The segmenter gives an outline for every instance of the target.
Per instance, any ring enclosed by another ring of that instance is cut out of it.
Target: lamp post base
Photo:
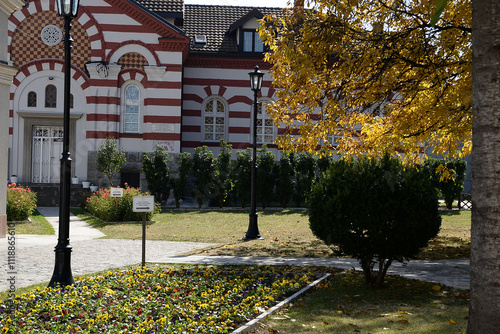
[[[242,240],[245,241],[257,239],[263,240],[258,229],[258,213],[252,211],[249,215],[249,226],[245,236]]]
[[[48,286],[50,287],[54,287],[57,285],[64,286],[74,284],[74,280],[72,275],[71,266],[71,257],[72,247],[69,245],[65,245],[61,246],[57,245],[55,248],[55,265],[54,270],[51,281]]]

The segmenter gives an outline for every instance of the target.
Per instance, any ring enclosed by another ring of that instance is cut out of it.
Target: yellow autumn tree
[[[450,157],[459,157],[470,153],[472,132],[471,51],[471,0],[449,0],[437,24],[431,26],[431,20],[436,11],[435,0],[323,0],[312,3],[311,10],[298,7],[285,9],[282,16],[267,16],[259,32],[271,51],[266,54],[266,59],[272,66],[270,70],[278,99],[266,108],[276,123],[288,130],[276,140],[282,149],[319,152],[318,148],[325,147],[327,151],[350,155],[365,154],[379,155],[383,152],[402,155],[408,161],[419,159],[424,148],[431,147],[434,154]]]

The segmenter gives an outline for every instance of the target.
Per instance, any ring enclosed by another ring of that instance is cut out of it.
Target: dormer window
[[[264,47],[263,42],[259,35],[259,33],[255,30],[243,30],[243,52],[262,52],[264,51]]]
[[[207,36],[205,35],[194,35],[193,41],[193,45],[202,47],[206,45],[207,43]]]

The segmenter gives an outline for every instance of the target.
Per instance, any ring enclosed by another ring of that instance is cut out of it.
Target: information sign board
[[[154,210],[154,196],[134,196],[133,199],[133,212],[153,212]]]
[[[116,188],[112,187],[110,190],[110,197],[123,197],[123,188]]]

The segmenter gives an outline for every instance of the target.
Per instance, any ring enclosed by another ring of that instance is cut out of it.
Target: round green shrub
[[[133,212],[133,196],[142,196],[144,195],[139,188],[124,187],[123,197],[110,197],[110,189],[100,189],[96,192],[90,195],[87,199],[85,209],[93,215],[107,222],[118,221],[142,221],[142,213],[138,212]],[[160,212],[159,204],[155,203],[155,207],[154,212],[147,212],[146,216],[146,220],[152,220],[153,215]]]
[[[10,183],[7,188],[7,199],[6,212],[8,221],[26,221],[33,213],[36,208],[37,204],[37,198],[36,193],[32,192],[28,187],[24,187],[18,184],[14,183]]]
[[[320,178],[319,183],[313,186],[309,202],[309,219],[312,232],[327,244],[337,246],[341,254],[351,256],[359,260],[364,272],[366,282],[372,286],[381,287],[386,272],[393,261],[405,261],[416,255],[421,248],[426,246],[429,240],[437,235],[442,220],[438,213],[438,197],[429,176],[412,167],[402,166],[399,160],[386,156],[381,159],[365,158],[358,161],[344,160],[338,162]],[[376,275],[372,268],[378,262],[378,271]]]

